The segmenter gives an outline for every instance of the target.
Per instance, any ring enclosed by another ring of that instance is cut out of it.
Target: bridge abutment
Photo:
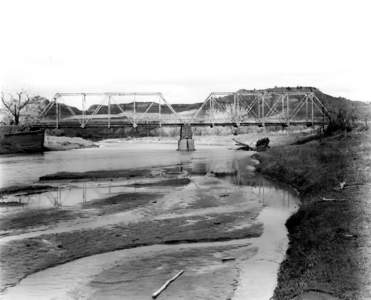
[[[178,151],[195,151],[195,147],[193,137],[191,124],[182,124],[180,130],[180,137],[178,143]]]

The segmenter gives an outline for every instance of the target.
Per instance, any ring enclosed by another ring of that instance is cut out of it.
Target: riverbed
[[[47,153],[40,155],[2,156],[0,160],[2,178],[1,187],[20,184],[45,184],[54,188],[40,193],[21,193],[3,196],[2,201],[20,204],[1,207],[1,250],[3,299],[146,299],[168,279],[181,270],[185,273],[161,295],[158,299],[270,299],[275,288],[279,265],[284,257],[288,242],[285,221],[297,209],[298,199],[293,191],[269,181],[254,172],[255,162],[247,152],[234,150],[227,146],[198,145],[197,151],[189,153],[177,152],[175,143],[155,143],[111,140],[100,143],[100,148],[82,149]],[[39,181],[40,177],[64,171],[65,179]],[[97,170],[106,170],[107,178],[93,178],[88,175]],[[70,172],[79,172],[79,180],[68,179]]]

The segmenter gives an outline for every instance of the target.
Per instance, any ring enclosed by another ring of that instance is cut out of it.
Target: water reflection
[[[243,192],[247,195],[254,195],[262,205],[289,205],[293,197],[292,193],[274,184],[263,177],[257,174],[247,167],[249,164],[249,158],[241,158],[219,157],[209,157],[207,161],[202,160],[188,161],[179,163],[171,167],[161,168],[155,172],[160,173],[161,177],[149,178],[141,178],[133,180],[100,181],[96,182],[75,182],[67,184],[65,183],[56,185],[54,189],[49,191],[35,194],[25,194],[5,196],[2,200],[4,202],[17,202],[23,209],[32,208],[48,208],[52,207],[57,208],[72,206],[84,206],[87,202],[98,199],[102,199],[126,192],[136,192],[138,188],[134,185],[138,183],[154,183],[159,180],[168,178],[187,177],[194,177],[206,175],[212,178],[214,171],[223,171],[232,174],[218,179],[231,183],[235,191],[240,191],[243,187]],[[151,189],[161,188],[164,190],[168,189],[169,194],[172,190],[167,187],[157,187],[152,184]],[[283,202],[278,204],[277,201]],[[192,180],[195,184],[196,180]]]
[[[126,191],[131,188],[126,187],[126,182],[102,182],[98,183],[90,182],[84,182],[80,183],[76,183],[72,185],[63,185],[57,186],[50,191],[34,194],[25,194],[4,196],[1,202],[16,202],[23,206],[24,209],[31,208],[51,208],[49,207],[59,208],[68,206],[83,205],[92,200],[104,198]]]
[[[83,209],[88,208],[89,201],[108,198],[119,194],[141,192],[159,192],[164,194],[164,207],[186,207],[190,203],[197,201],[197,205],[204,207],[204,213],[211,212],[219,213],[226,209],[232,210],[241,209],[234,206],[239,204],[243,209],[256,205],[275,207],[279,210],[290,208],[295,202],[295,196],[290,192],[268,181],[253,171],[251,158],[245,152],[228,150],[221,148],[205,149],[191,153],[182,153],[166,150],[156,149],[156,159],[159,152],[164,161],[175,161],[164,166],[157,166],[153,160],[153,151],[147,148],[137,151],[136,167],[140,168],[149,164],[153,174],[153,178],[135,178],[128,180],[81,182],[53,182],[55,189],[38,194],[5,196],[2,201],[18,202],[18,206],[5,206],[0,208],[0,213],[5,214],[32,209],[47,208],[53,208],[58,209],[62,208]],[[134,184],[150,183],[171,178],[183,178],[189,176],[192,180],[189,187],[157,186],[153,184],[149,186],[138,186]],[[132,148],[126,149],[121,147],[121,163],[130,161],[129,166],[133,164]],[[229,176],[213,178],[215,172],[225,172]],[[153,208],[142,207],[146,214],[154,214]],[[214,180],[214,184],[202,183]],[[187,214],[188,210],[186,209],[180,213]],[[92,160],[86,159],[90,164]],[[194,191],[195,186],[199,191]],[[107,160],[112,159],[108,155]],[[108,220],[113,216],[107,216]],[[180,189],[180,193],[175,192]]]
[[[138,188],[134,186],[128,186],[128,181],[109,182],[84,182],[68,186],[59,186],[50,191],[36,194],[24,195],[12,195],[3,197],[2,202],[17,202],[19,205],[19,209],[42,208],[59,208],[73,206],[79,206],[83,207],[90,201],[107,198],[121,193],[130,192],[135,192],[139,189],[144,190],[149,188]],[[222,179],[230,182],[235,192],[242,192],[246,197],[254,195],[262,205],[277,206],[284,206],[289,207],[295,197],[293,193],[276,186],[261,176],[254,174],[242,175],[239,173]],[[157,188],[161,188],[161,192],[167,191],[169,194],[174,190],[166,187],[161,187],[151,186],[151,191]],[[184,172],[184,167],[178,166],[175,168],[180,172]],[[196,184],[195,179],[192,183]],[[12,209],[10,206],[8,209]]]

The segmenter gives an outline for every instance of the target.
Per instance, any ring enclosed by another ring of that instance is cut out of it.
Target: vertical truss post
[[[264,110],[265,100],[265,96],[266,95],[262,94],[262,121],[261,119],[262,123],[262,126],[265,127],[265,115]]]
[[[311,96],[311,116],[312,128],[314,125],[314,100],[312,94]]]
[[[257,103],[258,113],[258,122],[262,121],[261,120],[261,96],[260,94],[256,97],[258,97]]]
[[[237,93],[234,93],[233,96],[233,118],[234,122],[238,123],[236,121],[237,109],[236,104],[237,106]]]
[[[57,97],[54,98],[54,99],[56,110],[56,127],[58,130],[59,124],[59,105],[57,99]]]
[[[84,92],[82,95],[82,114],[81,127],[84,128],[86,123],[86,95]]]
[[[284,99],[285,99],[284,95],[281,95],[281,101],[282,103],[281,104],[282,108],[281,106],[282,114],[282,118],[284,118],[285,114],[285,104]]]
[[[109,129],[111,126],[111,95],[109,95],[108,98],[108,123],[107,125]]]
[[[134,93],[133,108],[133,126],[134,128],[137,127],[136,122],[136,102],[135,95]]]
[[[215,105],[216,101],[214,97],[211,99],[212,116],[212,125],[214,125],[215,121]]]
[[[306,114],[306,123],[308,123],[308,98],[307,94],[305,100]]]
[[[158,111],[159,125],[161,128],[161,99],[159,96],[158,103],[159,107]]]
[[[237,91],[236,98],[236,102],[237,108],[236,106],[237,112],[237,116],[236,114],[237,120],[237,125],[240,126],[240,96],[238,92]]]
[[[289,96],[290,95],[286,94],[286,100],[287,106],[286,110],[287,114],[287,124],[289,127],[290,123],[290,113],[289,100]]]
[[[212,107],[213,97],[211,97],[209,101],[209,120],[212,125]]]

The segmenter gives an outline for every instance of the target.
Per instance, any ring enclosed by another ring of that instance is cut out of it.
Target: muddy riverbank
[[[295,146],[274,147],[265,153],[260,153],[254,156],[262,162],[258,167],[258,171],[275,179],[289,184],[300,192],[301,206],[297,213],[290,217],[286,224],[288,229],[290,242],[286,258],[281,265],[277,285],[274,296],[275,299],[315,299],[321,297],[325,299],[332,299],[336,297],[340,299],[367,299],[371,297],[371,278],[371,255],[370,251],[371,241],[369,228],[371,211],[370,198],[371,141],[369,132],[360,132]],[[342,189],[341,183],[346,183]]]

